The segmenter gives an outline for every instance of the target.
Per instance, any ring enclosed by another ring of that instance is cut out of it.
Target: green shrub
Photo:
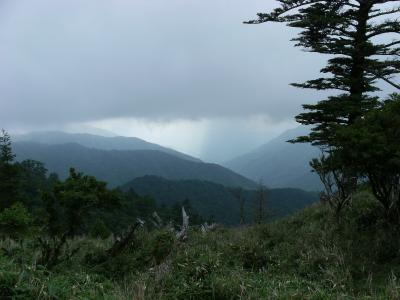
[[[241,264],[243,268],[250,270],[259,270],[267,267],[267,263],[268,261],[267,257],[266,252],[262,246],[262,242],[256,242],[252,240],[245,240],[240,243],[236,244],[232,246],[232,254],[234,258],[238,260]]]
[[[173,249],[173,248],[175,241],[173,234],[169,231],[163,230],[162,231],[156,232],[149,241],[148,244],[150,249],[150,253],[156,265],[160,264],[161,263],[166,259]]]
[[[107,227],[104,222],[100,219],[96,219],[96,220],[91,226],[89,230],[89,235],[93,238],[97,238],[106,239],[111,236],[111,232]]]
[[[0,231],[3,236],[7,236],[15,240],[20,238],[27,233],[32,223],[32,219],[31,216],[25,207],[21,203],[17,202],[10,207],[3,210],[0,214]]]

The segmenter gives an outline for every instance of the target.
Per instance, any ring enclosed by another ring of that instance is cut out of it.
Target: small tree
[[[315,173],[317,173],[324,186],[325,191],[321,195],[321,201],[327,201],[334,212],[337,222],[340,222],[340,215],[342,211],[351,201],[354,190],[357,184],[357,177],[351,177],[349,173],[349,168],[342,165],[342,161],[336,161],[336,156],[332,150],[329,156],[326,156],[324,151],[319,159],[314,159],[309,163]]]
[[[9,134],[3,129],[1,129],[0,134],[0,162],[4,164],[12,164],[15,157],[15,156],[12,151],[11,140],[11,138]]]
[[[245,198],[243,194],[243,189],[239,187],[230,190],[235,199],[236,199],[239,206],[240,216],[240,225],[242,225],[245,223],[244,208],[245,202]]]
[[[265,218],[266,198],[266,189],[265,185],[261,182],[260,181],[256,194],[256,203],[255,222],[258,224],[264,223],[263,222]]]
[[[3,210],[0,214],[0,231],[1,235],[8,237],[14,240],[18,240],[22,238],[29,230],[32,223],[32,218],[26,208],[22,204],[17,202],[10,207]]]
[[[19,170],[20,197],[23,202],[29,209],[33,209],[35,207],[39,205],[40,201],[41,192],[51,189],[51,181],[47,177],[47,169],[45,168],[43,163],[37,161],[31,160],[25,160],[21,162],[16,164]]]
[[[42,219],[43,229],[42,235],[38,240],[42,248],[42,254],[40,262],[50,268],[59,263],[69,258],[77,252],[79,248],[71,249],[64,256],[62,252],[67,245],[67,239],[85,232],[85,226],[90,218],[100,210],[105,209],[112,209],[118,207],[120,203],[120,197],[118,191],[109,191],[104,182],[97,181],[95,177],[84,175],[71,168],[69,177],[63,182],[58,182],[51,193],[44,193],[43,197],[44,211],[44,215]]]
[[[106,239],[111,236],[111,232],[105,224],[101,219],[97,218],[94,223],[90,226],[89,233],[92,238],[97,238]]]
[[[5,209],[10,207],[19,200],[19,172],[18,167],[14,164],[14,160],[15,156],[12,151],[11,139],[8,133],[3,129],[0,132],[0,212]]]

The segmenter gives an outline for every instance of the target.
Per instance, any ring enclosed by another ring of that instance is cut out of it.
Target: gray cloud
[[[260,0],[25,0],[0,0],[0,125],[14,133],[32,130],[73,128],[77,131],[87,131],[88,125],[123,135],[136,136],[198,156],[206,160],[221,162],[248,151],[288,128],[295,126],[293,116],[301,111],[301,104],[317,102],[324,94],[292,88],[287,84],[317,77],[326,58],[294,48],[290,40],[297,32],[280,24],[243,25],[242,21],[254,18],[257,12],[270,10],[276,1]]]
[[[256,12],[270,9],[273,2],[262,0],[151,0],[34,0],[3,0],[1,4],[0,27],[0,119],[4,126],[30,125],[92,121],[105,118],[136,117],[152,119],[201,118],[248,116],[264,114],[277,120],[289,119],[300,110],[300,104],[317,100],[314,93],[288,88],[288,83],[315,77],[323,62],[323,58],[294,49],[289,41],[295,32],[280,25],[242,26],[242,21],[254,17]]]

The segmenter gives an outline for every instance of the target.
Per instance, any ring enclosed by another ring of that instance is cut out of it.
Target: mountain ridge
[[[306,127],[299,127],[286,131],[277,137],[257,148],[249,152],[222,164],[224,166],[255,181],[261,180],[271,188],[279,188],[290,187],[313,191],[321,190],[322,186],[317,175],[311,172],[311,168],[308,163],[311,159],[319,156],[318,149],[308,144],[291,144],[286,141],[302,135],[307,135],[310,130]]]
[[[76,143],[89,148],[104,150],[159,150],[178,157],[192,161],[201,162],[201,160],[181,152],[153,143],[148,142],[142,139],[136,137],[114,136],[104,136],[87,133],[71,133],[60,131],[40,131],[14,136],[14,142],[21,142],[25,141],[30,142],[35,142],[44,144],[55,145],[72,143]]]
[[[168,179],[193,179],[206,180],[222,184],[228,186],[239,186],[250,189],[255,188],[256,184],[249,179],[219,165],[188,160],[157,150],[105,150],[90,148],[75,143],[51,145],[39,143],[27,142],[14,142],[13,147],[17,160],[33,159],[43,162],[46,168],[51,172],[57,173],[62,178],[67,178],[69,167],[75,167],[78,171],[95,176],[99,179],[107,182],[114,187],[125,183],[135,178],[147,175],[154,175],[164,177]]]

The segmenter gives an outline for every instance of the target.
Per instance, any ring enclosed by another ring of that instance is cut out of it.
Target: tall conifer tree
[[[335,90],[339,92],[325,100],[320,101],[316,104],[307,104],[303,106],[306,112],[299,114],[295,119],[300,123],[306,125],[313,125],[312,132],[307,136],[297,138],[295,142],[309,142],[322,147],[334,145],[338,126],[346,126],[354,123],[356,119],[377,105],[379,99],[372,94],[378,90],[377,81],[381,80],[400,90],[400,84],[396,82],[395,76],[400,73],[400,41],[398,37],[400,30],[400,24],[398,20],[400,9],[400,0],[340,0],[332,1],[310,0],[278,0],[281,6],[268,13],[259,13],[257,20],[244,22],[248,24],[258,24],[268,22],[282,22],[291,27],[303,29],[295,39],[296,45],[302,47],[311,52],[330,55],[327,65],[320,71],[327,76],[299,84],[292,84],[297,87],[321,90]]]
[[[19,189],[18,168],[13,162],[15,157],[12,151],[11,140],[10,136],[5,130],[1,130],[0,133],[0,213],[3,209],[8,208],[18,200]]]

